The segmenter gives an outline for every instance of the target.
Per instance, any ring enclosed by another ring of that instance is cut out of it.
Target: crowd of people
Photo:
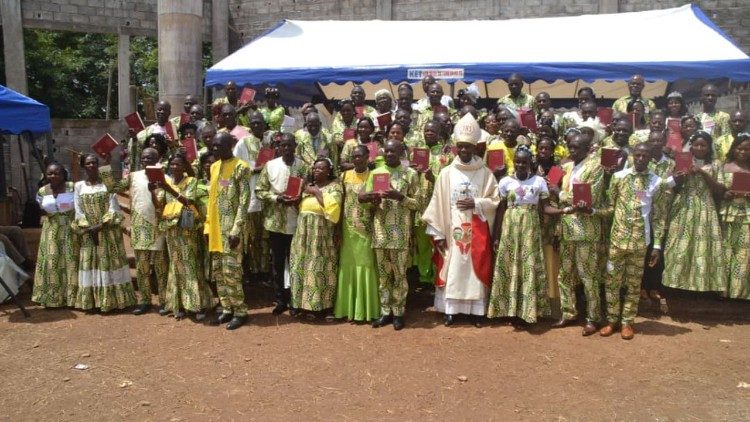
[[[275,294],[274,315],[370,322],[375,327],[404,328],[410,267],[424,287],[434,288],[434,305],[448,327],[463,313],[478,327],[489,319],[504,318],[520,329],[555,314],[554,328],[582,323],[584,336],[620,332],[623,339],[634,338],[633,322],[641,300],[664,302],[664,288],[716,293],[727,298],[750,299],[749,217],[750,182],[744,190],[743,175],[750,172],[750,134],[746,133],[747,115],[740,110],[729,114],[716,110],[718,89],[709,83],[701,91],[702,113],[690,115],[680,92],[669,93],[663,110],[641,95],[645,80],[637,74],[628,81],[629,95],[613,102],[608,122],[591,88],[579,89],[577,110],[556,114],[547,93],[525,94],[523,78],[515,73],[508,78],[509,93],[490,108],[478,108],[476,87],[460,90],[456,99],[444,95],[441,85],[428,75],[421,83],[427,96],[415,102],[412,85],[399,84],[396,98],[387,90],[378,91],[371,107],[361,86],[353,87],[350,98],[340,101],[327,128],[314,104],[303,105],[303,128],[292,132],[285,124],[289,116],[275,88],[266,89],[264,101],[242,103],[236,83],[226,83],[225,96],[213,102],[208,121],[195,96],[185,98],[186,122],[172,116],[171,104],[161,100],[156,107],[156,122],[137,133],[131,129],[123,155],[123,177],[117,177],[109,165],[111,155],[82,154],[83,180],[72,183],[62,165],[50,164],[37,200],[45,215],[32,299],[47,307],[63,306],[104,312],[132,307],[136,315],[150,311],[154,279],[160,314],[202,321],[219,300],[214,322],[235,330],[248,320],[242,281],[270,282]],[[138,296],[133,288],[122,235],[128,235],[135,254]],[[127,193],[130,199],[130,224],[125,227],[117,193]],[[191,162],[185,146],[190,137],[200,150]],[[168,176],[163,180],[152,177],[153,166],[161,166]],[[578,306],[576,288],[581,285],[585,306]],[[167,126],[179,127],[173,140]],[[533,114],[534,125],[521,116]],[[688,151],[687,166],[680,162]]]

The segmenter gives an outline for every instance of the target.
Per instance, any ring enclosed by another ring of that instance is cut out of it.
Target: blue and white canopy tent
[[[262,35],[209,69],[206,76],[206,86],[219,87],[233,79],[237,84],[258,87],[273,85],[280,87],[285,103],[301,103],[337,84],[370,82],[391,87],[401,81],[416,82],[427,72],[437,73],[438,79],[467,82],[482,81],[483,94],[490,97],[500,96],[505,85],[501,80],[518,71],[530,83],[528,88],[563,85],[563,81],[579,86],[596,82],[622,81],[637,73],[644,75],[648,82],[661,81],[655,92],[643,92],[647,96],[663,95],[668,83],[683,80],[698,80],[726,78],[736,81],[750,81],[750,58],[696,6],[688,4],[677,8],[641,12],[511,20],[457,21],[282,21]],[[627,38],[617,41],[601,36],[583,36],[582,29],[588,34],[608,34],[621,28],[647,28],[651,31],[629,31]],[[415,38],[434,41],[439,48],[412,48],[407,41]],[[654,33],[679,34],[679,42],[671,43],[664,37],[655,37]],[[566,37],[566,48],[558,48],[560,37]],[[569,87],[565,95],[572,97],[576,89]],[[416,83],[415,95],[422,92]]]

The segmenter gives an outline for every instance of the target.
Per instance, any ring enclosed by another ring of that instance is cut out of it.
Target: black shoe
[[[146,313],[150,311],[151,305],[145,304],[141,305],[139,305],[134,309],[132,313],[135,315],[141,315]]]
[[[372,323],[372,327],[374,328],[378,328],[384,326],[388,324],[392,321],[391,316],[389,313],[388,315],[384,315],[377,319]]]
[[[403,316],[397,316],[393,318],[393,326],[396,331],[403,329],[405,325],[404,322]]]
[[[215,325],[218,325],[226,323],[233,319],[233,314],[231,313],[222,313],[215,321]]]
[[[171,311],[162,306],[159,310],[159,315],[162,316],[166,316],[170,314],[171,312]]]
[[[291,317],[295,317],[295,318],[301,315],[301,310],[298,308],[289,307],[289,313]]]
[[[228,330],[234,330],[245,324],[247,320],[247,316],[235,316],[229,322],[226,326],[227,331]]]
[[[174,316],[176,320],[180,320],[186,317],[186,313],[183,311],[178,311]]]
[[[477,328],[481,328],[484,324],[485,320],[485,316],[475,315],[473,316],[472,317],[472,321],[473,325]]]
[[[454,315],[449,314],[445,314],[443,320],[444,326],[450,326],[454,324],[455,323],[455,319]]]
[[[200,310],[194,314],[194,318],[196,322],[201,322],[205,320],[206,316],[206,314],[204,310]]]
[[[273,316],[274,315],[280,315],[284,312],[289,309],[287,304],[286,303],[278,302],[272,311]]]

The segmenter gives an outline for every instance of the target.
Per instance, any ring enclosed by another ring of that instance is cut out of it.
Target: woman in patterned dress
[[[547,294],[547,282],[543,258],[539,208],[546,207],[549,195],[546,180],[532,172],[532,154],[526,147],[522,146],[516,150],[514,161],[514,175],[504,177],[498,184],[499,195],[501,200],[495,222],[496,255],[493,279],[487,314],[488,318],[512,317],[517,327],[522,327],[529,323],[535,323],[538,317],[550,315],[550,309]]]
[[[270,87],[265,89],[265,100],[266,104],[257,110],[262,113],[267,124],[270,130],[276,131],[280,131],[284,118],[286,112],[284,106],[278,103],[280,95],[277,88]]]
[[[338,148],[339,154],[348,139],[345,139],[345,131],[348,130],[353,131],[356,135],[357,125],[357,120],[355,117],[355,107],[353,101],[350,99],[345,99],[340,102],[339,111],[336,115],[331,125],[331,132],[332,140]]]
[[[663,277],[663,285],[672,288],[695,291],[715,291],[724,292],[726,288],[724,265],[724,255],[722,237],[714,197],[723,194],[724,187],[716,180],[722,167],[714,160],[713,139],[708,133],[698,130],[690,137],[687,145],[694,158],[694,166],[687,172],[674,172],[673,179],[674,195],[669,214],[666,243],[664,250],[665,267]]]
[[[158,187],[164,189],[159,195],[159,204],[154,204],[159,209],[164,202],[163,210],[159,223],[159,229],[166,234],[166,242],[170,259],[165,299],[165,308],[172,311],[177,320],[185,318],[185,311],[194,313],[197,321],[202,321],[205,317],[205,311],[211,304],[211,292],[204,278],[203,262],[201,258],[199,244],[202,240],[203,226],[202,222],[205,214],[205,209],[202,205],[203,198],[206,194],[205,190],[200,189],[197,178],[187,176],[186,173],[190,165],[184,155],[177,153],[170,161],[169,166],[172,177],[167,183],[148,187],[153,188]]]
[[[726,276],[727,296],[731,298],[750,299],[750,214],[748,210],[750,203],[750,193],[731,190],[735,173],[750,173],[750,134],[740,133],[733,142],[727,155],[728,162],[724,165],[720,177],[727,190],[724,195],[725,203],[721,208],[720,213],[721,222],[723,226],[724,244],[724,254],[726,265]]]
[[[357,134],[356,139],[351,139],[346,141],[342,150],[340,158],[340,167],[342,171],[346,170],[350,170],[354,168],[354,166],[351,161],[352,159],[352,152],[357,145],[365,145],[371,142],[378,142],[373,139],[372,135],[375,129],[375,126],[372,120],[368,117],[361,117],[357,123]]]
[[[75,232],[80,235],[80,251],[78,265],[78,284],[74,302],[69,305],[79,309],[90,310],[98,307],[103,313],[115,309],[122,309],[135,305],[136,301],[123,241],[121,226],[123,216],[114,194],[110,194],[100,179],[98,157],[93,154],[86,154],[81,157],[81,166],[85,171],[85,179],[76,183],[74,189],[75,220],[72,224]]]
[[[374,252],[371,244],[372,222],[371,209],[358,201],[358,194],[363,191],[370,172],[367,167],[369,151],[364,145],[357,145],[352,152],[352,161],[355,167],[343,173],[341,182],[344,193],[344,218],[342,226],[342,240],[340,251],[338,277],[334,314],[335,318],[346,318],[351,321],[371,321],[380,317],[380,308],[377,271]]]
[[[75,212],[73,200],[74,183],[66,181],[66,171],[60,164],[54,163],[47,166],[45,174],[48,184],[39,189],[37,196],[37,201],[44,214],[33,288],[32,300],[46,307],[62,307],[74,304],[77,282],[77,261],[78,239],[71,227]]]
[[[335,236],[341,211],[342,194],[341,185],[335,182],[332,162],[327,158],[319,158],[313,163],[311,183],[305,187],[299,207],[299,217],[297,227],[292,241],[290,255],[291,315],[298,315],[301,310],[318,312],[333,308],[337,278],[337,249]]]
[[[559,216],[545,214],[541,216],[543,253],[548,286],[548,291],[552,316],[556,318],[560,316],[560,295],[558,281],[558,277],[560,265],[559,246],[559,240],[556,236],[559,222]],[[558,146],[553,138],[554,132],[552,136],[542,135],[537,143],[537,153],[532,168],[532,172],[545,179],[550,196],[550,203],[556,207],[562,179],[553,186],[546,177],[553,166],[559,166],[559,162],[555,154]]]

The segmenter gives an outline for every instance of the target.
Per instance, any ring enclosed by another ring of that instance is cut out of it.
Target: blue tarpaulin
[[[32,133],[45,133],[51,131],[51,124],[49,107],[31,98],[25,96],[4,86],[0,85],[0,133],[17,135],[23,132],[28,131]]]

